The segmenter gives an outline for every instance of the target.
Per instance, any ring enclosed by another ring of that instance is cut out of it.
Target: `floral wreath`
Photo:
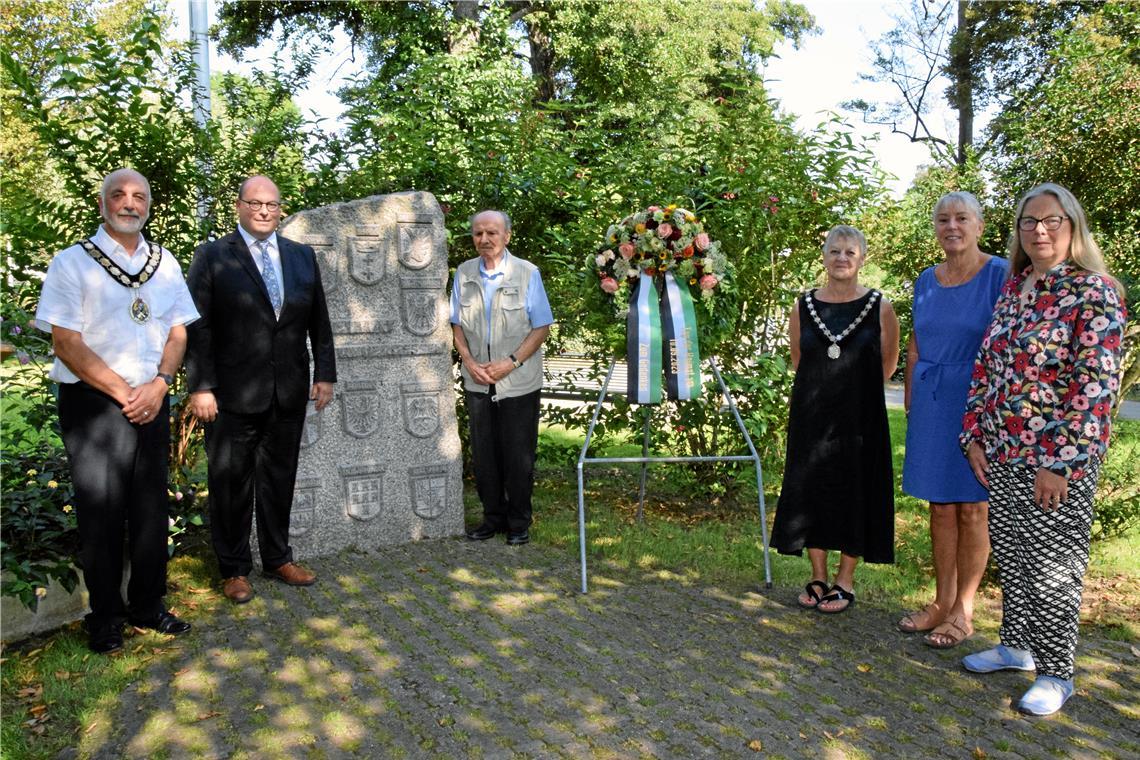
[[[695,214],[686,209],[673,205],[663,207],[652,205],[625,218],[607,229],[604,247],[592,257],[601,290],[612,295],[627,285],[637,281],[641,274],[653,276],[671,271],[680,283],[685,282],[707,303],[712,301],[716,290],[730,275],[730,267],[718,241],[712,240]]]

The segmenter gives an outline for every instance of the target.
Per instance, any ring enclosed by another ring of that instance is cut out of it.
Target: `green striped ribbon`
[[[662,399],[662,327],[658,292],[652,277],[642,272],[632,292],[627,320],[627,397],[631,403],[646,404],[660,403]]]

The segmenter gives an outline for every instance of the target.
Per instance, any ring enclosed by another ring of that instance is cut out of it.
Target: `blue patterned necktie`
[[[255,244],[260,249],[261,265],[261,273],[267,289],[275,314],[279,317],[282,305],[282,298],[280,288],[275,271],[268,253],[269,240],[257,240]]]

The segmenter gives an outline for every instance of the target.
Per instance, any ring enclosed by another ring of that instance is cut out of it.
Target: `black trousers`
[[[276,568],[293,560],[288,534],[305,407],[294,410],[280,409],[275,401],[267,411],[253,414],[241,414],[219,410],[216,419],[205,426],[212,541],[222,577],[248,576],[253,568],[250,544],[252,519],[256,508],[258,544],[263,567]]]
[[[91,611],[86,618],[89,630],[123,623],[127,618],[147,618],[164,611],[163,598],[166,592],[168,517],[168,463],[170,438],[169,397],[165,398],[155,421],[140,426],[128,422],[116,400],[84,383],[60,384],[59,416],[74,487],[80,542],[79,561],[88,591]],[[126,604],[121,596],[125,535],[128,540],[128,553],[131,571]]]
[[[540,409],[540,390],[528,394],[495,401],[493,393],[465,392],[469,421],[472,452],[477,489],[484,511],[484,523],[493,528],[513,532],[526,531],[532,523],[532,495]]]

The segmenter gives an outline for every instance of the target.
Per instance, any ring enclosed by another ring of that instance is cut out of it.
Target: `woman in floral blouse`
[[[1082,583],[1088,560],[1093,501],[1099,470],[1108,443],[1112,408],[1119,385],[1121,346],[1125,316],[1118,283],[1108,274],[1079,202],[1067,189],[1047,182],[1028,191],[1017,207],[1016,226],[1009,240],[1010,277],[1000,297],[976,361],[960,439],[973,472],[990,493],[989,532],[1003,594],[1003,616],[998,647],[963,658],[964,668],[980,674],[1006,669],[1037,671],[1036,681],[1018,703],[1021,711],[1042,716],[1059,710],[1073,692],[1073,669]]]

